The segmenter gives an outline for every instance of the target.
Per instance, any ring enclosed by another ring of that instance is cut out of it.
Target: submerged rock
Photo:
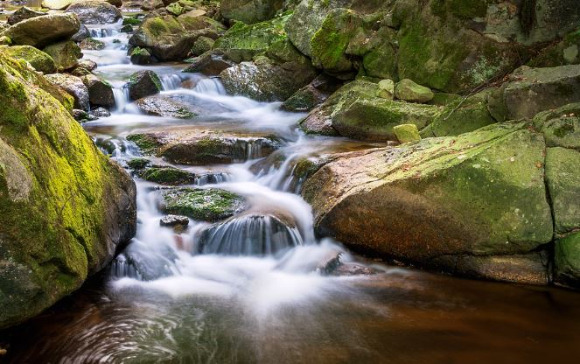
[[[494,125],[456,137],[425,139],[413,145],[347,154],[321,168],[305,184],[302,196],[313,205],[316,230],[321,236],[330,236],[350,245],[372,250],[404,261],[463,274],[468,273],[456,267],[455,260],[437,259],[442,257],[483,256],[496,256],[531,253],[539,250],[553,239],[553,224],[551,210],[546,197],[543,165],[545,144],[542,136],[528,130],[522,125]]]
[[[78,1],[74,2],[67,8],[66,12],[76,14],[82,23],[87,24],[106,24],[115,23],[121,19],[122,15],[119,9],[105,1],[94,1]]]
[[[223,190],[214,188],[206,189],[181,188],[163,191],[161,193],[160,209],[166,213],[182,215],[189,217],[195,220],[214,222],[226,219],[242,211],[246,208],[244,199],[236,194]]]
[[[78,17],[73,14],[48,14],[50,15],[31,18],[20,22],[12,26],[5,31],[3,35],[8,37],[12,40],[13,44],[20,45],[30,45],[38,48],[42,48],[57,41],[65,40],[69,38],[79,31],[80,27],[80,23]]]
[[[118,248],[129,241],[135,233],[136,219],[135,185],[124,171],[99,152],[82,128],[53,96],[59,93],[43,91],[46,83],[44,78],[30,71],[14,60],[7,58],[0,53],[0,125],[0,265],[0,328],[15,325],[38,314],[81,286],[87,277],[97,272],[109,263]]]

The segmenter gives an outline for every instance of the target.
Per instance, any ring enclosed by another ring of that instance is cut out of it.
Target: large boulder
[[[89,94],[88,89],[81,79],[78,77],[67,74],[49,74],[45,76],[47,80],[54,85],[59,87],[65,91],[69,94],[74,97],[74,108],[87,111],[89,110]]]
[[[60,42],[46,47],[42,50],[47,54],[52,57],[59,71],[69,70],[73,68],[78,64],[78,60],[83,57],[80,47],[73,41],[69,40],[69,41]]]
[[[302,196],[313,205],[316,232],[320,235],[333,237],[351,246],[373,251],[400,260],[462,274],[478,275],[477,267],[489,266],[490,258],[504,257],[496,266],[509,264],[510,257],[524,256],[535,262],[526,267],[543,267],[536,253],[553,239],[553,220],[544,182],[544,161],[545,145],[543,137],[521,124],[509,125],[502,124],[490,126],[458,137],[430,138],[411,145],[347,154],[321,168],[305,184]],[[541,272],[522,273],[529,278],[541,276]]]
[[[27,61],[35,69],[40,72],[47,73],[51,73],[56,72],[56,66],[54,61],[51,56],[41,51],[34,47],[25,45],[23,46],[16,46],[8,47],[3,51],[6,55],[17,59],[21,59]]]
[[[510,76],[510,82],[505,83],[501,88],[490,95],[489,102],[489,108],[494,118],[499,121],[511,120],[523,118],[532,118],[541,111],[557,108],[570,103],[580,102],[580,65],[569,65],[549,68],[535,68],[523,67],[519,69]]]
[[[8,17],[7,22],[9,25],[13,25],[24,20],[40,16],[44,16],[48,14],[42,12],[36,11],[27,7],[21,7],[21,8],[17,10]]]
[[[73,14],[48,14],[50,15],[31,18],[20,22],[7,29],[3,34],[11,39],[14,45],[30,45],[38,48],[42,48],[57,41],[64,40],[69,38],[79,31],[80,27],[80,23],[78,17]]]
[[[224,30],[223,25],[210,18],[187,13],[176,17],[170,15],[147,18],[129,40],[130,45],[134,47],[138,47],[147,49],[151,55],[162,61],[181,60],[186,58],[190,52],[193,45],[199,37],[207,37],[215,40]]]
[[[267,20],[273,18],[277,11],[281,10],[284,5],[284,0],[225,0],[221,2],[221,12],[224,18],[244,22],[242,23],[251,24]]]
[[[97,272],[108,264],[118,249],[134,236],[136,224],[135,186],[130,177],[119,167],[99,152],[82,128],[55,98],[38,86],[46,83],[41,76],[28,70],[18,62],[0,55],[0,116],[0,272],[0,328],[15,325],[38,314],[81,286],[87,277]]]
[[[114,6],[104,1],[88,0],[90,1],[79,1],[72,4],[67,8],[66,12],[76,14],[82,23],[87,24],[104,24],[115,23],[122,18],[121,11]]]
[[[125,86],[129,92],[129,96],[131,100],[137,100],[149,96],[157,94],[163,89],[161,82],[158,76],[155,72],[148,70],[144,70],[136,72],[130,76],[129,82]]]

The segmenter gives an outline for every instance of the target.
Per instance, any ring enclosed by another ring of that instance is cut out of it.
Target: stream
[[[192,220],[183,232],[159,226],[164,214],[157,209],[160,186],[134,175],[138,192],[138,233],[127,249],[101,274],[87,283],[82,289],[31,321],[0,335],[0,343],[8,346],[7,362],[18,363],[428,363],[500,362],[521,363],[580,359],[580,294],[560,289],[466,280],[388,265],[360,257],[332,239],[315,239],[311,207],[299,196],[302,181],[293,175],[294,161],[377,146],[344,139],[303,135],[296,124],[305,115],[280,111],[280,103],[264,103],[226,94],[218,79],[181,72],[186,64],[132,65],[127,56],[127,34],[119,32],[121,24],[89,27],[93,36],[107,44],[103,51],[83,51],[85,57],[99,63],[95,73],[114,85],[117,108],[110,116],[82,124],[94,140],[114,145],[111,157],[127,168],[127,161],[143,156],[137,145],[125,139],[130,133],[181,129],[275,135],[283,142],[275,158],[256,159],[256,150],[247,150],[246,161],[227,165],[185,166],[154,159],[153,163],[188,170],[199,176],[194,185],[201,188],[218,187],[244,196],[251,205],[251,214],[242,214],[231,223],[220,225],[202,250],[198,245],[200,234],[209,224]],[[150,68],[160,76],[164,89],[161,95],[177,95],[202,111],[198,117],[184,120],[144,115],[130,102],[123,86],[133,72]],[[319,263],[338,254],[352,269],[375,274],[323,275]],[[285,216],[291,223],[281,228],[276,216]]]

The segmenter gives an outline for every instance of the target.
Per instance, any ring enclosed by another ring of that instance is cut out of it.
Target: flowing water
[[[84,288],[29,323],[0,334],[0,346],[9,348],[5,361],[18,363],[389,363],[540,362],[580,358],[580,295],[563,290],[463,280],[366,261],[329,239],[318,240],[314,237],[312,209],[299,195],[303,180],[293,174],[298,160],[375,146],[343,139],[305,136],[295,127],[302,115],[279,111],[280,103],[265,103],[227,95],[219,81],[197,74],[181,73],[184,64],[165,64],[147,67],[132,65],[126,55],[127,35],[119,32],[119,23],[108,27],[92,27],[91,34],[108,44],[103,51],[84,51],[86,57],[100,64],[96,72],[114,86],[117,107],[111,116],[83,124],[93,139],[113,145],[109,152],[121,165],[142,154],[125,136],[136,131],[164,131],[181,128],[277,135],[283,144],[270,158],[257,159],[259,145],[246,148],[243,160],[231,165],[174,166],[197,173],[194,185],[202,188],[217,187],[245,196],[250,206],[249,212],[217,225],[190,220],[188,229],[179,232],[159,225],[162,214],[158,208],[160,186],[135,177],[138,191],[138,234],[128,247],[100,276],[90,281]],[[129,100],[123,86],[134,71],[150,68],[160,75],[164,88],[163,94],[177,96],[201,110],[200,115],[190,121],[143,115]],[[327,276],[323,262],[336,255],[356,273],[372,271],[374,275]],[[161,159],[154,162],[170,165]]]

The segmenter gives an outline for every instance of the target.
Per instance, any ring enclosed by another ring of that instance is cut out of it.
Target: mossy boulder
[[[555,266],[554,279],[556,284],[574,288],[580,288],[580,233],[577,232],[557,241],[555,245],[555,257],[554,255]]]
[[[101,106],[111,108],[115,106],[115,100],[112,86],[107,82],[103,80],[99,77],[93,74],[89,73],[81,78],[82,81],[88,89],[89,99],[90,104],[97,107]]]
[[[195,220],[203,221],[214,222],[226,219],[237,213],[242,212],[246,207],[245,200],[240,196],[225,190],[212,188],[206,189],[180,188],[161,192],[161,198],[160,209],[166,213],[182,215],[189,217]]]
[[[74,98],[74,108],[89,111],[89,94],[88,89],[81,79],[78,77],[67,74],[50,74],[45,76],[49,82],[65,91]]]
[[[557,109],[542,112],[536,115],[533,120],[534,127],[542,132],[546,140],[547,147],[560,147],[572,149],[580,151],[580,103],[573,103],[561,107]]]
[[[418,143],[344,155],[323,167],[306,182],[302,195],[313,205],[316,232],[322,236],[330,236],[352,246],[377,252],[404,261],[426,266],[435,265],[441,270],[455,271],[458,258],[465,256],[502,256],[535,252],[551,241],[553,236],[553,224],[550,206],[547,201],[543,167],[545,144],[542,135],[528,130],[524,124],[498,124],[456,137],[424,139]],[[445,261],[434,262],[445,256]]]
[[[274,17],[277,12],[283,8],[284,4],[284,0],[225,0],[221,2],[221,12],[225,19],[240,21],[247,24],[252,24],[268,20]]]
[[[199,56],[207,52],[211,51],[214,46],[215,42],[215,40],[211,38],[205,37],[202,36],[197,39],[193,45],[191,50],[191,54],[194,56]]]
[[[131,100],[137,100],[149,96],[157,94],[164,89],[158,76],[155,72],[148,70],[143,70],[134,73],[130,76],[129,81],[124,87],[128,88],[129,92],[129,96]]]
[[[46,83],[42,77],[30,71],[19,62],[0,54],[0,116],[0,289],[0,328],[15,325],[38,314],[82,286],[86,278],[106,266],[119,248],[134,236],[136,224],[135,186],[129,176],[99,152],[82,128],[55,98],[38,86]]]
[[[280,142],[275,138],[268,135],[258,134],[248,134],[231,132],[205,131],[193,127],[189,128],[176,128],[167,130],[163,132],[151,132],[132,134],[127,138],[134,142],[146,153],[162,157],[173,163],[192,165],[227,164],[265,157],[280,147]]]
[[[186,58],[191,50],[197,39],[202,36],[214,39],[218,38],[225,30],[222,24],[208,17],[187,13],[176,17],[170,15],[153,17],[147,18],[135,32],[128,42],[131,46],[147,49],[151,55],[162,61],[182,60]]]
[[[397,139],[400,143],[404,143],[417,142],[421,140],[421,137],[417,128],[416,124],[404,124],[393,127],[393,131]]]
[[[426,103],[430,101],[434,98],[433,92],[427,87],[422,86],[409,79],[404,79],[397,83],[394,90],[395,96],[397,99],[409,102],[422,103]]]
[[[250,25],[239,22],[235,24],[220,38],[215,43],[214,48],[236,63],[247,61],[251,61],[255,56],[265,54],[272,44],[285,41],[287,37],[284,27],[291,15],[287,14],[272,20]]]
[[[61,71],[68,70],[74,68],[77,64],[79,59],[83,56],[80,48],[75,42],[71,41],[66,41],[64,42],[56,43],[44,48],[43,51],[47,54],[52,57],[55,63],[58,70]]]
[[[578,167],[580,166],[580,152],[559,147],[547,149],[545,165],[547,184],[552,206],[554,219],[555,233],[561,236],[570,232],[580,230],[580,171]]]
[[[161,168],[153,167],[155,168],[150,168],[140,173],[140,177],[148,181],[165,185],[176,185],[191,184],[195,183],[196,179],[196,175],[193,173],[175,168]]]
[[[41,51],[34,47],[30,46],[12,46],[4,49],[4,54],[10,57],[23,60],[29,63],[35,69],[40,72],[47,73],[51,73],[56,72],[56,66],[54,61],[51,56]]]
[[[458,98],[449,102],[444,99],[445,106],[440,114],[434,121],[421,131],[421,135],[425,137],[433,137],[454,136],[473,131],[497,122],[491,115],[488,109],[488,95],[494,90],[490,89],[481,92],[471,96]]]
[[[89,1],[74,1],[66,10],[66,12],[76,14],[82,23],[87,24],[108,24],[115,23],[122,18],[121,10],[105,1],[87,0]]]
[[[144,169],[151,164],[151,160],[144,158],[133,158],[127,162],[127,164],[131,169],[136,170],[142,170]]]
[[[492,93],[489,98],[489,109],[495,119],[499,121],[511,120],[523,118],[532,118],[541,111],[555,109],[570,103],[580,102],[580,64],[547,68],[535,68],[523,67],[519,69],[510,76],[510,82],[505,83],[502,87]]]
[[[11,39],[12,43],[16,45],[30,45],[38,48],[42,48],[57,41],[65,40],[69,38],[79,31],[80,27],[80,22],[77,16],[73,14],[50,14],[45,16],[31,18],[18,23],[7,29],[3,34]]]
[[[131,50],[129,54],[130,56],[131,63],[141,65],[145,65],[157,63],[159,61],[154,57],[152,56],[150,52],[146,49],[138,47],[136,47]]]

